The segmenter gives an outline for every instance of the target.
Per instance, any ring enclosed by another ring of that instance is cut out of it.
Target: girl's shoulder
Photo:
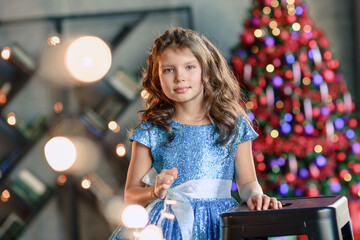
[[[251,122],[245,117],[239,114],[238,117],[237,127],[238,135],[238,142],[244,142],[249,140],[253,140],[259,136],[253,128]]]

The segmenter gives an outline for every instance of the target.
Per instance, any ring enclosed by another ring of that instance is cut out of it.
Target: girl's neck
[[[174,115],[172,120],[179,123],[183,124],[194,125],[202,125],[209,124],[210,122],[210,120],[206,115],[205,111],[200,111],[196,112],[192,111],[182,111],[177,109]]]

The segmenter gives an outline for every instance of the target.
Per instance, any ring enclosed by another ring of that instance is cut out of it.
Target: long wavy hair
[[[155,40],[153,45],[150,50],[146,65],[143,72],[143,88],[148,92],[148,96],[146,100],[146,109],[139,112],[141,113],[140,122],[145,121],[149,122],[165,130],[169,134],[165,146],[174,139],[174,132],[170,124],[175,112],[175,108],[172,100],[168,99],[163,92],[160,84],[159,71],[159,59],[164,50],[168,47],[185,48],[189,48],[193,53],[201,65],[202,71],[202,80],[204,88],[204,106],[206,111],[206,115],[215,127],[215,133],[218,133],[217,143],[225,146],[233,136],[238,134],[236,130],[236,125],[239,119],[239,114],[249,120],[248,116],[240,104],[242,100],[241,95],[241,90],[237,80],[228,66],[227,62],[216,47],[203,35],[193,30],[177,27],[166,30],[160,37]],[[208,78],[205,81],[204,77]]]

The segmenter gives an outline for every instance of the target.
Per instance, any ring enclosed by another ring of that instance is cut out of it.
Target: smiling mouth
[[[175,88],[174,91],[178,93],[182,93],[186,92],[189,88],[190,87],[177,87],[179,88]]]

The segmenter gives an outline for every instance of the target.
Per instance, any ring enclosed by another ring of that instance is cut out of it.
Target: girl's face
[[[202,104],[203,96],[202,70],[199,62],[193,53],[189,48],[181,48],[169,47],[164,50],[159,59],[159,76],[162,89],[165,95],[175,103],[187,103]]]

